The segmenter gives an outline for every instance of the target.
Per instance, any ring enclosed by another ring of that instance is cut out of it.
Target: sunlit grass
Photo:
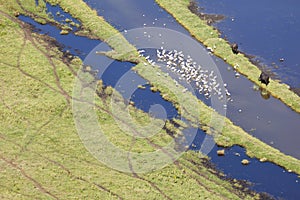
[[[272,80],[267,87],[261,84],[258,80],[261,71],[254,65],[242,54],[236,55],[232,53],[231,48],[229,43],[223,39],[218,37],[219,33],[210,26],[206,24],[206,22],[202,20],[188,9],[188,6],[190,2],[189,0],[176,0],[172,1],[164,0],[156,0],[157,3],[167,11],[183,26],[191,33],[191,35],[208,47],[214,47],[214,54],[226,60],[226,62],[233,66],[239,65],[236,70],[247,77],[251,81],[261,86],[271,93],[270,94],[279,99],[294,110],[300,113],[300,97],[290,90],[288,85]]]
[[[116,59],[128,61],[134,61],[140,63],[134,69],[152,85],[160,91],[164,98],[173,102],[175,107],[178,108],[178,112],[197,126],[201,123],[201,127],[210,134],[210,127],[218,131],[219,129],[217,142],[226,146],[235,144],[240,145],[246,148],[249,155],[259,158],[266,158],[270,161],[280,165],[295,172],[300,173],[299,160],[284,154],[248,134],[243,130],[232,123],[229,119],[225,118],[224,128],[220,130],[221,126],[215,121],[212,125],[211,118],[223,119],[222,117],[195,97],[189,93],[182,94],[183,87],[176,87],[170,76],[163,79],[157,75],[157,72],[161,73],[160,69],[146,66],[142,64],[146,61],[142,58],[136,59],[137,52],[122,36],[118,35],[111,39],[107,40],[110,30],[112,37],[117,31],[109,25],[100,17],[100,23],[97,19],[99,18],[94,11],[89,11],[84,4],[79,4],[81,8],[87,12],[76,12],[76,9],[70,9],[68,10],[72,15],[77,17],[83,24],[87,24],[91,34],[107,41],[110,46],[115,49],[107,55]],[[189,1],[185,0],[181,1],[179,0],[170,2],[163,0],[157,2],[175,16],[175,18],[187,28],[193,27],[191,30],[193,36],[201,41],[208,42],[212,45],[215,44],[217,52],[222,53],[227,56],[226,61],[236,61],[232,64],[239,64],[241,69],[247,69],[243,73],[247,70],[252,73],[250,77],[255,78],[259,76],[259,70],[254,66],[242,55],[234,55],[228,43],[218,37],[218,32],[211,27],[208,26],[195,15],[191,13],[187,8]],[[70,6],[71,2],[67,0],[60,3],[63,8]],[[285,90],[286,93],[293,96],[295,94],[288,90]],[[101,31],[101,27],[108,27]],[[285,87],[282,83],[280,88]],[[267,87],[272,88],[271,84]],[[185,22],[187,19],[188,23]],[[128,49],[130,53],[128,54]]]
[[[87,150],[79,137],[74,123],[72,109],[69,101],[71,97],[75,75],[69,69],[77,70],[81,69],[81,61],[77,58],[68,63],[63,63],[61,59],[62,53],[55,47],[51,47],[41,38],[37,40],[37,34],[33,34],[15,22],[0,14],[1,29],[0,52],[0,80],[1,84],[0,125],[0,192],[1,199],[68,199],[72,198],[83,199],[165,199],[165,195],[173,199],[214,198],[225,197],[229,199],[250,198],[250,196],[242,193],[233,188],[230,183],[221,179],[201,166],[201,160],[196,153],[190,152],[185,153],[179,162],[184,164],[186,158],[199,162],[199,166],[171,164],[158,171],[140,175],[121,173],[106,166],[93,157]],[[106,103],[110,102],[109,98],[96,98],[98,120],[102,122],[108,136],[121,148],[128,149],[131,137],[122,132],[113,120],[113,116],[101,109],[111,110]],[[170,141],[170,137],[162,129],[161,132],[150,139],[154,144],[163,145]],[[147,114],[130,107],[130,112],[139,124],[147,123],[149,119]],[[132,149],[137,152],[150,151],[154,149],[145,140],[140,139]],[[1,10],[14,9],[6,2],[1,2]],[[26,1],[20,1],[28,10],[35,5]],[[122,119],[124,113],[120,110],[123,105],[116,109],[116,115]],[[197,170],[201,168],[201,174],[196,174]],[[87,9],[84,3],[82,10]],[[81,1],[72,2],[76,5]],[[12,14],[16,10],[9,10]],[[111,92],[107,92],[108,97]]]

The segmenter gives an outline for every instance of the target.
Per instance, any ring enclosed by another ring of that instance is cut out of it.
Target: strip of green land
[[[254,65],[242,54],[235,55],[232,51],[229,43],[223,39],[219,37],[218,31],[207,25],[206,21],[202,20],[196,15],[191,12],[188,8],[191,0],[176,0],[172,1],[164,0],[156,0],[157,3],[168,12],[183,26],[189,31],[191,35],[201,42],[206,46],[212,48],[214,54],[222,58],[233,67],[237,65],[236,70],[245,76],[251,81],[267,90],[272,96],[279,99],[294,110],[300,113],[300,97],[292,91],[290,90],[288,85],[279,82],[275,80],[271,80],[270,84],[266,88],[266,86],[259,83],[258,78],[261,72],[258,67]]]
[[[222,120],[221,116],[203,103],[190,93],[182,94],[183,87],[181,86],[177,87],[170,77],[167,77],[163,79],[157,75],[157,72],[162,73],[158,68],[149,67],[144,65],[145,60],[142,58],[134,57],[136,50],[120,35],[113,37],[114,41],[109,40],[107,36],[111,29],[112,37],[116,30],[108,24],[85,4],[80,1],[76,4],[72,1],[65,0],[58,2],[62,8],[69,11],[71,15],[80,20],[86,29],[96,37],[106,41],[114,50],[113,54],[110,54],[113,58],[130,61],[135,60],[139,63],[135,68],[136,71],[161,91],[162,95],[167,99],[171,101],[176,105],[180,102],[187,102],[184,104],[179,104],[185,112],[181,113],[186,119],[197,122],[199,117],[202,129],[210,130],[213,129],[218,131],[221,127],[216,123],[211,124],[211,117]],[[219,145],[225,146],[238,145],[245,147],[249,156],[273,162],[287,169],[300,174],[300,160],[284,154],[278,150],[264,143],[247,133],[242,129],[234,124],[227,118],[225,118],[224,128],[219,132],[216,141]],[[201,24],[205,28],[207,28],[205,23],[197,18],[197,21],[200,25],[195,25],[203,35],[210,34],[210,30],[201,31]],[[196,20],[196,15],[190,14],[184,18],[192,22]],[[197,107],[199,107],[201,115],[196,117],[197,113],[194,108],[195,102],[198,102]],[[130,55],[122,54],[123,51],[128,52],[127,49],[133,49]],[[120,37],[122,48],[114,39]],[[184,7],[176,1],[175,5],[181,8]],[[78,12],[76,5],[80,6],[80,12]]]
[[[62,55],[56,47],[50,47],[48,43],[37,34],[33,34],[19,21],[14,16],[15,12],[26,13],[15,1],[0,1],[0,21],[1,31],[0,54],[1,108],[0,144],[4,147],[0,151],[0,171],[1,199],[50,199],[67,199],[74,197],[81,199],[201,199],[209,198],[214,199],[247,199],[254,198],[239,191],[235,187],[240,187],[238,183],[234,186],[216,176],[214,171],[206,168],[202,160],[194,152],[187,152],[175,163],[155,172],[141,175],[120,173],[111,169],[100,163],[87,152],[77,134],[74,124],[70,103],[75,73],[81,66],[81,60],[73,59],[71,63],[62,63]],[[81,1],[61,0],[56,2],[75,17],[80,20],[87,32],[93,36],[106,41],[114,50],[113,56],[123,60],[137,61],[136,70],[143,76],[152,82],[161,90],[165,97],[176,103],[179,99],[174,99],[172,93],[182,91],[182,87],[177,88],[169,78],[164,82],[155,81],[159,69],[146,67],[142,64],[145,60],[138,60],[136,50],[126,55],[122,54],[124,48],[134,48],[122,37],[116,40],[109,40],[117,31]],[[267,157],[267,159],[299,173],[299,161],[282,153],[252,137],[226,119],[226,125],[217,141],[224,145],[239,144],[245,146],[250,154],[259,158]],[[150,141],[141,140],[135,141],[137,145],[131,146],[131,138],[120,130],[117,125],[112,122],[113,117],[106,106],[108,99],[98,98],[97,105],[99,119],[104,128],[111,131],[107,135],[118,146],[136,151],[152,151],[151,144],[162,145],[166,144],[171,138],[163,131]],[[205,113],[200,120],[201,124],[207,124],[201,128],[209,130],[211,113],[217,114],[199,100],[201,114]],[[28,11],[43,16],[43,9],[36,10],[34,1],[20,1],[22,6]],[[184,114],[192,121],[199,117],[190,108],[186,107]],[[148,120],[145,114],[132,110],[137,119],[144,119],[141,123]],[[187,96],[182,95],[176,96],[185,99],[196,98],[187,92]]]
[[[212,169],[206,167],[206,160],[199,158],[195,152],[187,152],[175,163],[169,165],[160,170],[146,174],[122,173],[109,168],[94,158],[84,147],[75,127],[71,105],[73,85],[77,70],[81,69],[81,61],[76,58],[68,62],[63,62],[63,56],[56,46],[49,43],[49,38],[31,32],[29,28],[14,16],[16,12],[30,14],[31,10],[38,16],[43,16],[43,9],[36,11],[34,1],[20,1],[20,6],[14,1],[4,1],[0,0],[0,86],[1,90],[0,101],[0,187],[0,199],[7,199],[210,199],[252,199],[257,196],[240,190],[241,186],[236,180],[231,183],[222,179],[218,173]],[[112,88],[101,88],[97,91],[104,96],[96,99],[95,109],[98,115],[103,129],[107,129],[107,135],[117,146],[137,152],[151,151],[151,144],[158,145],[165,145],[171,138],[163,129],[157,136],[150,138],[150,142],[141,139],[132,144],[132,138],[120,130],[117,124],[113,123],[113,117],[107,105]],[[140,123],[148,122],[149,116],[130,107],[131,111]],[[86,5],[78,2],[76,11],[85,10],[92,12]],[[96,21],[97,25],[108,26],[103,20]],[[99,18],[95,15],[90,15]]]

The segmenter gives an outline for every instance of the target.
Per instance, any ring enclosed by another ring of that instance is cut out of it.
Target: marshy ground
[[[33,32],[31,27],[16,17],[21,14],[29,16],[41,23],[54,23],[63,30],[67,29],[47,16],[44,2],[40,0],[37,7],[34,1],[0,1],[1,51],[0,57],[1,109],[0,143],[2,147],[0,151],[0,197],[4,199],[68,199],[72,197],[82,199],[88,198],[93,199],[250,199],[263,197],[248,189],[248,185],[242,181],[227,179],[211,165],[207,158],[200,158],[198,153],[188,151],[175,162],[157,171],[145,174],[138,174],[133,170],[129,173],[118,172],[99,162],[87,151],[79,137],[73,119],[72,104],[73,82],[82,66],[82,60],[67,53],[62,53],[59,46],[53,39]],[[104,40],[115,50],[107,54],[119,60],[131,62],[137,64],[134,68],[140,75],[146,79],[172,102],[176,105],[177,99],[173,98],[171,91],[181,92],[183,88],[177,88],[171,78],[162,79],[156,75],[159,69],[146,67],[143,63],[147,60],[139,57],[137,50],[123,37],[108,39],[119,32],[93,11],[82,1],[63,0],[58,2],[49,0],[50,3],[58,3],[66,11],[81,22],[80,35],[89,35],[93,38]],[[149,139],[136,139],[125,133],[113,121],[116,114],[112,112],[109,104],[112,87],[103,87],[100,82],[98,87],[96,100],[94,106],[99,120],[108,137],[119,147],[135,152],[150,152],[167,144],[177,132],[172,121],[168,122],[158,135]],[[283,154],[246,133],[240,128],[234,125],[229,119],[225,119],[226,124],[221,135],[216,141],[221,145],[227,146],[238,144],[246,147],[249,155],[269,160],[299,174],[299,160]],[[216,52],[224,53],[230,62],[245,62],[249,69],[241,72],[253,71],[256,76],[257,70],[250,67],[249,63],[245,61],[243,57],[235,57],[229,54],[227,44],[217,38],[207,38],[204,43],[208,45],[214,44],[218,46]],[[149,115],[125,103],[120,95],[119,111],[116,116],[122,118],[122,109],[128,107],[133,116],[142,123],[147,123]],[[202,110],[200,121],[204,124],[203,129],[210,130],[207,121],[213,111],[192,96],[176,95],[184,99],[192,99],[199,103]],[[299,109],[298,103],[288,91],[283,90],[274,90],[271,83],[270,92],[275,96],[283,91],[288,100],[282,99],[295,110]],[[187,103],[183,114],[188,121],[200,118]],[[175,6],[186,9],[185,2],[176,1]],[[124,126],[135,132],[135,128],[124,122]],[[123,54],[123,48],[132,49],[129,54]],[[158,1],[164,8],[167,1]]]

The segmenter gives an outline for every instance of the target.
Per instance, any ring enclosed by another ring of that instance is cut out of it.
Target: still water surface
[[[285,172],[282,168],[270,163],[261,163],[254,159],[248,158],[251,162],[250,166],[243,166],[240,164],[241,158],[247,158],[243,148],[237,147],[231,147],[225,157],[218,157],[215,152],[219,147],[215,147],[213,151],[209,155],[214,163],[229,176],[235,178],[248,180],[254,183],[253,188],[257,191],[262,191],[267,192],[277,197],[283,197],[287,199],[296,199],[297,195],[299,196],[299,187],[297,175]],[[229,104],[227,115],[232,116],[232,120],[243,125],[246,131],[248,126],[254,134],[258,129],[252,129],[254,120],[260,123],[254,123],[261,130],[266,127],[266,124],[276,124],[268,121],[274,119],[272,115],[268,118],[263,115],[263,111],[255,109],[257,103],[263,104],[260,107],[272,106],[276,107],[281,106],[277,109],[279,113],[287,113],[282,119],[289,119],[291,113],[294,113],[284,106],[280,101],[271,98],[266,101],[261,98],[259,92],[252,90],[252,84],[243,77],[235,78],[233,71],[227,70],[226,64],[215,58],[219,66],[223,66],[220,70],[225,79],[231,89],[234,101]],[[47,33],[51,36],[57,39],[60,43],[64,44],[64,50],[68,50],[77,55],[83,58],[100,42],[71,34],[64,36],[60,35],[58,29],[49,25],[39,25],[29,18],[22,16],[19,18],[34,25],[39,28],[41,33]],[[137,90],[131,98],[136,104],[140,108],[147,112],[152,99],[156,103],[162,104],[169,113],[168,117],[176,116],[176,112],[172,106],[164,101],[158,93],[152,93],[147,86],[145,91]],[[103,79],[108,84],[114,85],[117,78],[113,76],[122,76],[122,73],[128,72],[132,65],[131,63],[124,63],[115,61],[108,69]],[[195,142],[197,148],[205,134],[199,129]],[[175,22],[169,17],[163,17],[166,19],[175,26]],[[160,14],[169,15],[159,9]],[[244,96],[246,91],[252,94],[248,96]],[[242,85],[246,85],[247,90],[240,87]],[[256,115],[258,111],[262,111],[260,115]],[[242,108],[242,112],[237,112],[237,110]],[[252,105],[248,102],[251,99]],[[253,109],[253,112],[246,112]],[[157,8],[153,3],[153,8]],[[240,156],[234,154],[238,152]],[[153,9],[151,14],[155,13]],[[268,136],[266,140],[271,139]],[[124,70],[116,70],[117,68]],[[251,109],[247,109],[248,105]],[[249,124],[245,123],[249,120]],[[80,51],[75,51],[76,48]],[[181,28],[177,28],[179,31]],[[54,7],[56,9],[60,8]],[[293,116],[297,117],[298,115]]]
[[[228,83],[228,88],[232,95],[233,102],[229,102],[227,110],[227,116],[236,124],[240,126],[245,130],[258,138],[288,154],[300,159],[299,142],[300,144],[300,115],[294,112],[278,100],[271,97],[266,100],[260,97],[259,92],[252,90],[253,84],[242,76],[236,79],[232,70],[228,71],[229,66],[221,60],[213,56],[214,59],[222,75],[223,82]],[[172,17],[158,6],[154,1],[125,0],[105,0],[101,1],[91,0],[87,0],[88,5],[97,10],[99,15],[103,16],[107,21],[115,26],[121,31],[134,28],[151,26],[172,28],[183,33],[188,34],[186,30],[179,25]]]
[[[204,8],[203,12],[225,15],[226,19],[214,25],[222,32],[222,37],[226,37],[231,43],[234,42],[238,43],[241,50],[248,54],[255,55],[257,59],[270,68],[273,72],[277,73],[279,78],[293,87],[300,88],[300,63],[298,50],[300,45],[300,14],[299,10],[300,6],[300,1],[296,0],[288,0],[284,1],[280,0],[251,0],[253,1],[245,0],[240,1],[230,0],[220,0],[216,1],[206,0],[196,0],[199,4],[199,6]],[[278,61],[282,58],[284,58],[283,62]]]

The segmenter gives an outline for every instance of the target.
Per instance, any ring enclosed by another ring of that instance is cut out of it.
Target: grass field
[[[51,19],[46,15],[44,6],[36,7],[34,1],[8,1],[0,0],[0,80],[1,84],[0,109],[0,199],[137,199],[249,199],[258,198],[258,195],[250,193],[237,182],[229,182],[212,168],[207,167],[207,160],[200,157],[196,152],[186,152],[179,160],[157,171],[145,174],[129,173],[121,173],[106,166],[93,157],[84,146],[77,133],[72,112],[72,96],[74,80],[77,72],[81,67],[81,59],[75,58],[68,62],[63,62],[63,55],[56,46],[52,45],[46,37],[31,32],[30,28],[15,17],[16,13],[26,14],[43,23]],[[113,114],[108,104],[112,88],[104,88],[100,87],[99,92],[105,94],[103,98],[96,97],[95,108],[99,120],[108,138],[118,147],[136,152],[150,152],[154,150],[154,146],[163,146],[173,139],[163,130],[149,140],[141,139],[133,140],[131,136],[123,132],[113,120],[117,116],[122,119],[124,104],[120,103],[116,109],[120,112]],[[81,32],[106,41],[114,50],[114,54],[118,59],[143,63],[143,59],[139,60],[135,49],[121,36],[110,41],[110,37],[118,32],[81,1],[62,0],[50,2],[57,3],[82,23],[85,31]],[[264,157],[300,174],[299,161],[283,154],[247,134],[241,129],[225,118],[225,126],[217,140],[221,144],[226,145],[239,144],[246,147],[250,155],[260,158]],[[156,68],[148,68],[139,63],[135,68],[142,76],[156,84],[155,86],[168,98],[175,103],[179,101],[170,93],[182,91],[182,88],[176,88],[168,78],[161,83],[156,75]],[[201,102],[193,100],[194,97],[187,93],[187,97],[179,94],[176,97],[198,103],[203,114],[200,120],[207,128],[215,124],[209,124],[209,119],[213,111]],[[148,115],[129,106],[130,114],[142,124],[147,123],[150,119]],[[199,117],[190,107],[185,107],[182,113],[189,119],[196,122]],[[124,48],[133,48],[130,54],[122,54]],[[131,124],[123,124],[130,130],[136,130]]]
[[[229,119],[220,117],[221,116],[189,93],[182,94],[183,86],[176,87],[175,84],[170,77],[162,79],[157,75],[158,73],[162,74],[161,69],[149,67],[143,64],[146,60],[143,58],[135,57],[137,51],[125,40],[124,42],[124,37],[118,34],[114,36],[112,41],[103,36],[100,28],[103,21],[94,24],[97,18],[100,18],[96,15],[93,15],[94,11],[88,11],[88,7],[84,14],[86,16],[90,12],[90,18],[83,18],[87,21],[80,20],[80,16],[76,13],[79,8],[75,9],[69,10],[72,16],[79,16],[78,19],[84,23],[94,25],[91,27],[100,27],[92,30],[88,29],[93,37],[100,38],[105,41],[114,49],[112,52],[108,52],[107,55],[115,59],[129,61],[139,63],[134,68],[141,76],[149,81],[155,88],[159,90],[164,98],[174,103],[175,107],[182,106],[179,110],[184,110],[183,117],[193,122],[198,126],[200,121],[201,128],[206,130],[208,133],[212,129],[216,130],[218,135],[216,142],[222,146],[230,146],[236,144],[245,147],[249,156],[255,157],[261,159],[266,159],[287,169],[300,174],[300,161],[290,156],[285,155],[276,149],[264,143],[247,133],[242,129],[232,123]],[[210,34],[213,29],[208,26],[195,15],[185,10],[179,13],[188,15],[183,18],[183,19],[192,23],[197,33],[210,40],[209,37],[214,37],[218,40],[222,40],[217,38],[218,34]],[[187,9],[187,1],[175,1],[172,6],[166,3],[171,10],[175,5],[177,9]],[[74,6],[72,2],[66,0],[59,4],[64,8],[65,7]],[[298,97],[292,92],[287,89],[285,91],[294,97],[293,102],[299,103],[297,102]],[[118,42],[115,42],[119,37],[122,44],[120,47]],[[217,122],[222,122],[223,118],[224,119],[224,128]],[[77,3],[80,7],[84,7],[84,4]],[[258,70],[255,66],[252,66],[253,69]],[[187,102],[181,105],[180,102]],[[197,39],[196,33],[191,35],[194,35]],[[109,30],[113,28],[114,27],[110,27]],[[195,107],[196,107],[200,110],[198,111]],[[240,57],[243,55],[237,55]],[[202,114],[198,116],[200,112]]]
[[[188,152],[175,163],[155,172],[145,174],[127,173],[122,173],[107,167],[92,156],[83,145],[78,135],[74,124],[71,106],[73,84],[76,73],[81,67],[81,61],[76,58],[69,62],[62,62],[63,54],[44,37],[34,33],[23,23],[14,16],[15,12],[25,12],[14,1],[8,2],[0,1],[0,10],[1,40],[0,45],[0,79],[1,83],[0,126],[0,199],[7,199],[205,199],[209,198],[220,199],[249,199],[254,197],[236,188],[240,186],[221,179],[216,171],[205,167],[206,160],[201,158],[196,153]],[[117,145],[125,149],[131,146],[131,137],[122,133],[115,124],[111,122],[112,117],[106,104],[110,93],[109,91],[102,91],[108,94],[107,98],[97,98],[95,106],[98,116],[104,127],[110,130],[107,134]],[[132,147],[134,151],[151,151],[151,144],[162,145],[171,139],[162,129],[161,133],[148,142],[140,140]],[[130,108],[137,118],[144,122],[150,119],[145,114]],[[21,5],[28,10],[35,10],[29,6],[32,1],[22,1]]]

